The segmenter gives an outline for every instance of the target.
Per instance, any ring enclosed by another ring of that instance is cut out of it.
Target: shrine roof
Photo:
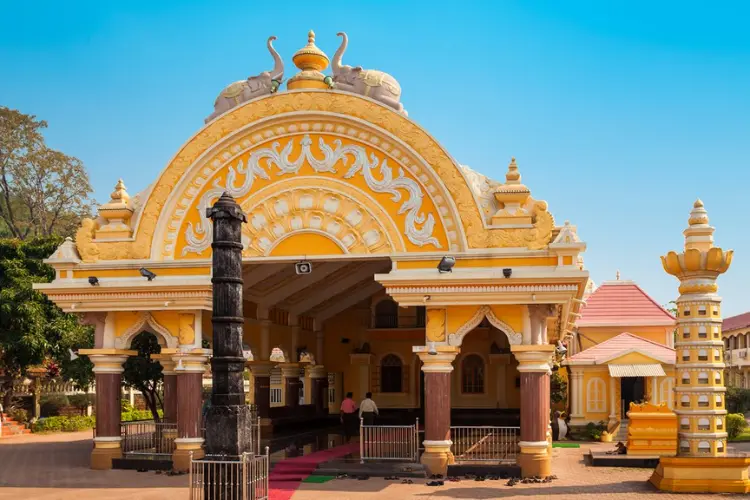
[[[606,326],[665,326],[674,325],[676,321],[674,317],[662,307],[633,281],[617,280],[602,283],[586,300],[586,304],[581,308],[581,315],[575,324],[579,327]]]
[[[750,311],[742,314],[729,317],[724,319],[722,325],[722,331],[726,332],[743,328],[750,326]]]
[[[605,364],[609,361],[623,356],[629,353],[637,352],[665,364],[674,364],[676,360],[675,354],[675,350],[664,345],[638,336],[627,332],[625,332],[578,353],[566,360],[565,364]]]

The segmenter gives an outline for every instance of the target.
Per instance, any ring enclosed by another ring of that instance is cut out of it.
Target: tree
[[[567,403],[567,383],[558,371],[554,371],[551,376],[550,381],[550,401],[552,404],[563,403]]]
[[[0,370],[3,374],[0,390],[4,405],[9,405],[14,381],[23,376],[30,367],[52,362],[62,368],[61,375],[84,383],[91,372],[91,365],[88,359],[69,360],[69,349],[93,346],[93,333],[90,327],[80,325],[74,315],[65,313],[31,285],[36,282],[50,282],[54,277],[54,270],[41,261],[51,254],[62,241],[61,237],[34,238],[24,241],[16,239],[0,239]]]
[[[131,349],[137,351],[139,355],[129,357],[124,364],[123,385],[129,386],[141,392],[153,416],[155,422],[159,421],[158,409],[164,405],[158,390],[160,383],[163,379],[162,368],[159,362],[150,357],[154,354],[160,354],[161,348],[155,336],[148,332],[142,332],[134,338],[131,344]]]
[[[47,147],[41,132],[47,126],[47,122],[0,105],[0,236],[24,239],[37,236],[73,235],[81,219],[91,214],[93,201],[90,197],[92,190],[86,170],[80,160]]]

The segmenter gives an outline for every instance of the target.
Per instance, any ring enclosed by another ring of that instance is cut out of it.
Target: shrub
[[[93,428],[95,424],[95,418],[85,416],[63,417],[55,416],[40,419],[31,426],[34,433],[45,432],[71,432],[80,431]]]
[[[20,408],[11,408],[8,413],[8,416],[15,421],[19,423],[24,424],[28,423],[29,419],[29,414],[27,410]]]
[[[75,394],[68,397],[69,402],[70,406],[72,406],[82,411],[87,409],[89,405],[94,404],[94,399],[93,395],[87,394]]]
[[[47,395],[42,395],[40,399],[40,411],[41,417],[48,417],[59,416],[62,408],[69,406],[69,402],[67,396],[63,394],[51,394]]]
[[[726,425],[728,437],[731,440],[736,438],[744,431],[747,426],[747,422],[743,414],[737,413],[732,414],[728,414],[726,417]]]
[[[133,405],[126,399],[122,399],[121,402],[121,411],[124,413],[128,412],[132,412],[134,409]]]
[[[586,426],[585,435],[591,440],[597,441],[601,439],[602,432],[606,430],[606,426],[604,422],[600,422],[597,424],[592,423],[594,422],[589,422]]]
[[[133,410],[128,412],[123,412],[121,415],[121,421],[124,422],[143,420],[152,420],[153,416],[150,410]],[[163,410],[158,410],[159,417],[163,417]]]

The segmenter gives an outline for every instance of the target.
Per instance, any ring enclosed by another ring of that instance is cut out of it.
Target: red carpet
[[[274,465],[269,475],[269,500],[290,500],[292,496],[303,480],[309,476],[320,464],[359,452],[359,443],[357,442],[313,453],[308,455],[286,459]]]

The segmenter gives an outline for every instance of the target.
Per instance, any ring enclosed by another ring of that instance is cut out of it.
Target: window
[[[690,337],[690,331],[689,327],[684,327],[683,332],[683,338],[685,339],[689,339]]]
[[[270,391],[270,403],[273,404],[280,404],[282,401],[282,389],[280,388],[272,388]]]
[[[606,412],[606,401],[605,384],[603,380],[599,378],[592,378],[587,385],[587,412]]]
[[[702,349],[699,352],[698,356],[698,360],[701,361],[707,361],[708,359],[708,355],[706,350]]]
[[[719,328],[715,326],[714,328],[713,326],[713,338],[718,339],[719,337]]]
[[[722,379],[721,372],[717,372],[714,372],[714,376],[715,382],[716,384],[720,384],[722,383]]]
[[[685,308],[683,311],[683,317],[690,316],[690,310],[689,308]]]
[[[710,446],[709,442],[705,441],[700,441],[698,445],[698,452],[701,453],[710,453]]]
[[[687,372],[683,372],[681,378],[683,386],[684,385],[689,385],[690,383],[690,374]]]
[[[714,360],[716,361],[720,361],[721,359],[721,355],[720,350],[716,349],[714,349]]]
[[[709,405],[709,403],[708,396],[704,395],[700,395],[698,399],[698,406],[701,407],[708,407]]]
[[[402,384],[403,372],[402,360],[397,356],[393,354],[388,354],[381,361],[381,392],[386,393],[399,393],[403,392]]]
[[[710,428],[710,424],[709,419],[705,418],[700,418],[698,422],[698,430],[709,430]]]
[[[484,361],[479,355],[471,354],[463,359],[461,368],[462,382],[462,392],[465,394],[480,394],[484,393]]]
[[[416,328],[422,328],[426,326],[426,307],[422,306],[417,306],[416,311]]]
[[[689,361],[690,359],[690,352],[687,350],[683,350],[682,355],[682,360],[685,361]]]
[[[681,399],[681,406],[684,407],[689,407],[690,405],[690,397],[687,395],[683,395]]]
[[[718,316],[719,314],[719,310],[718,306],[713,306],[712,309],[712,313],[714,316]]]
[[[708,335],[707,336],[707,331],[705,326],[700,326],[699,329],[699,338],[705,339]]]
[[[680,442],[680,451],[683,452],[689,453],[690,451],[690,446],[688,441],[687,440],[683,440],[681,441]]]
[[[706,384],[706,386],[709,382],[709,378],[707,373],[703,372],[700,372],[698,376],[698,383],[701,384]]]
[[[716,431],[723,430],[724,426],[724,422],[722,418],[720,417],[716,417],[715,421]]]
[[[680,429],[683,430],[689,430],[690,428],[690,423],[688,418],[684,417],[680,419]]]
[[[700,305],[698,310],[698,314],[702,316],[704,316],[707,314],[707,310],[705,305]]]
[[[715,405],[718,409],[719,408],[723,407],[723,397],[720,395],[716,395],[715,398]]]
[[[724,451],[724,445],[723,441],[718,441],[717,444],[717,452],[721,453],[722,452]]]
[[[673,398],[674,393],[673,389],[674,383],[673,384],[674,377],[665,377],[660,384],[660,397],[659,401],[666,402],[670,409],[674,407]]]
[[[374,328],[398,328],[398,307],[395,301],[388,299],[384,299],[377,303],[375,310],[375,315]]]

